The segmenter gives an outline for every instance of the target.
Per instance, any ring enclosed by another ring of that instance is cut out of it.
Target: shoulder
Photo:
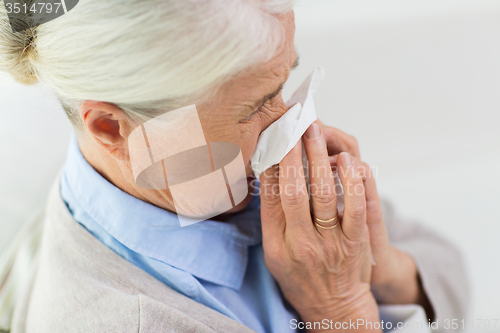
[[[120,256],[103,244],[73,219],[60,195],[57,182],[50,195],[43,219],[43,234],[39,254],[39,261],[26,295],[16,307],[19,314],[14,317],[18,322],[13,324],[18,328],[12,332],[56,333],[61,332],[152,332],[156,333],[176,331],[203,332],[252,332],[247,327],[175,291]]]
[[[108,261],[117,263],[119,257],[96,239],[74,220],[69,220],[64,211],[64,202],[55,202],[52,194],[43,217],[43,234],[39,252],[39,261],[33,280],[27,306],[29,310],[25,314],[25,332],[131,332],[138,331],[139,323],[140,302],[137,289],[113,271],[113,266],[108,266]]]

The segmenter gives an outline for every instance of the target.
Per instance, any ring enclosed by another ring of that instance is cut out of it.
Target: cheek
[[[268,107],[263,107],[261,112],[257,113],[251,123],[242,125],[241,128],[235,136],[235,141],[231,141],[240,145],[245,163],[249,166],[250,159],[256,147],[261,132],[268,128],[271,124],[279,119],[287,110],[285,103],[284,103],[281,98],[276,103],[265,105]]]
[[[261,131],[261,127],[258,120],[247,123],[237,123],[227,126],[227,119],[225,124],[220,123],[216,125],[212,120],[211,126],[205,126],[204,129],[206,139],[210,142],[230,142],[238,145],[242,152],[244,162],[248,171],[250,171],[250,159],[254,151]]]
[[[254,124],[251,129],[247,129],[246,131],[240,133],[239,137],[234,139],[238,141],[236,142],[239,146],[242,152],[243,158],[246,165],[249,165],[251,157],[255,149],[260,133],[260,128],[258,124]]]

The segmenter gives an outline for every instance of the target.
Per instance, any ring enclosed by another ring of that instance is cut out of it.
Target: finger
[[[372,168],[366,163],[362,161],[355,157],[351,156],[354,160],[357,166],[360,175],[363,181],[365,188],[365,194],[367,210],[367,220],[370,221],[374,219],[382,219],[382,213],[380,201]],[[332,167],[337,168],[337,160],[339,155],[329,156],[329,161]]]
[[[284,233],[285,227],[285,220],[281,204],[279,184],[279,165],[275,165],[262,173],[260,177],[260,187],[261,209],[262,230],[263,236],[263,242],[265,242],[267,238],[281,237]]]
[[[382,213],[379,196],[377,190],[375,178],[372,169],[367,164],[355,158],[354,159],[358,167],[358,171],[360,175],[363,180],[365,188],[365,192],[367,211],[367,220],[372,221],[376,219],[379,220],[382,218]]]
[[[368,225],[373,256],[377,262],[379,256],[379,252],[383,253],[386,247],[389,246],[389,241],[383,218],[383,214],[374,176],[373,171],[366,163],[359,161],[355,159],[355,160],[358,165],[358,169],[365,184],[367,215],[367,225]]]
[[[344,152],[339,155],[337,161],[339,177],[343,187],[344,193],[344,208],[342,224],[342,228],[347,238],[354,240],[361,240],[364,236],[367,230],[366,227],[366,206],[365,191],[363,182],[353,158],[347,153]]]
[[[337,198],[335,192],[335,184],[330,164],[325,140],[320,125],[313,123],[304,134],[304,143],[309,163],[310,191],[314,215],[319,219],[328,220],[337,216]]]
[[[339,129],[328,126],[323,126],[324,136],[327,144],[329,155],[333,155],[338,154],[342,152],[348,152],[352,156],[360,158],[359,146],[356,138],[352,136],[347,134]]]
[[[282,206],[286,221],[286,230],[296,231],[309,233],[313,231],[312,222],[310,214],[308,190],[306,186],[302,161],[302,140],[300,140],[285,157],[280,163],[280,173],[279,177],[280,191],[280,195]]]
[[[372,248],[374,257],[377,258],[377,249],[381,249],[384,246],[389,244],[388,237],[383,218],[383,214],[376,184],[375,176],[372,168],[367,164],[354,157],[353,158],[357,164],[360,175],[363,180],[365,188],[367,223],[369,229]],[[339,155],[335,155],[328,158],[333,166],[337,166],[337,160]]]

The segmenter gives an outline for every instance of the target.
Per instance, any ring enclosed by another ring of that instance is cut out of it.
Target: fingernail
[[[342,152],[339,156],[339,157],[342,162],[342,163],[344,166],[348,166],[353,165],[352,160],[349,154],[345,152]]]
[[[320,136],[321,134],[320,128],[319,127],[316,123],[312,123],[310,127],[307,130],[305,134],[306,138],[310,139],[314,139]]]

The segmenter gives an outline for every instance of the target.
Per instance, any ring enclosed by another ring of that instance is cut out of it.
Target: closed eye
[[[262,107],[268,102],[277,96],[282,91],[283,87],[283,85],[281,85],[277,91],[276,91],[272,94],[266,96],[258,106],[259,107],[255,108],[253,112],[249,115],[240,121],[241,122],[245,122],[251,119],[257,112],[261,111]]]
[[[259,112],[259,111],[265,103],[263,104],[250,114],[243,119],[238,122],[243,123],[248,121],[251,120],[252,117],[258,112]]]
[[[284,84],[281,84],[278,88],[277,90],[272,93],[267,95],[262,99],[260,104],[259,105],[252,114],[253,114],[259,111],[266,103],[274,98],[280,94],[283,88]]]

